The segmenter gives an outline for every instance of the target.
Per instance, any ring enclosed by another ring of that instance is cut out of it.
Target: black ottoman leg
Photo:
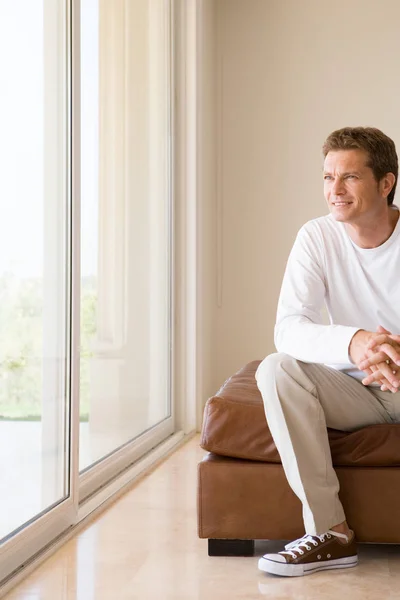
[[[254,540],[217,539],[208,539],[208,556],[241,556],[254,556]]]

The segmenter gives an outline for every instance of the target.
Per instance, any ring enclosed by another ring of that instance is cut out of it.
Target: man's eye
[[[324,178],[324,180],[330,180],[333,178],[331,176],[327,175],[325,175]]]
[[[349,175],[345,178],[349,179],[350,177],[352,179],[357,177],[354,175]]]

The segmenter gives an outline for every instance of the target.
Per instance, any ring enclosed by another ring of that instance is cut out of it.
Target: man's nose
[[[343,182],[340,178],[336,178],[334,181],[332,188],[332,193],[336,195],[339,195],[344,193],[344,187]]]

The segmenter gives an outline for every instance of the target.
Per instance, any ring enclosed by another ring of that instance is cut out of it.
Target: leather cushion
[[[226,381],[217,394],[208,400],[205,407],[201,439],[201,448],[219,455],[272,463],[280,463],[280,458],[267,425],[262,399],[255,380],[255,373],[260,361],[252,361]],[[379,424],[366,427],[353,432],[345,432],[328,429],[333,463],[336,466],[400,466],[400,424]]]

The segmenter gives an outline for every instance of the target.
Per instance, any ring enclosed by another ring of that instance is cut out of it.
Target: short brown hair
[[[387,198],[388,206],[393,203],[397,183],[398,171],[398,159],[394,142],[379,129],[370,127],[346,127],[330,133],[323,146],[323,154],[325,159],[328,152],[332,151],[356,149],[364,150],[367,154],[369,158],[367,166],[371,168],[378,183],[389,172],[395,174],[395,183]]]

